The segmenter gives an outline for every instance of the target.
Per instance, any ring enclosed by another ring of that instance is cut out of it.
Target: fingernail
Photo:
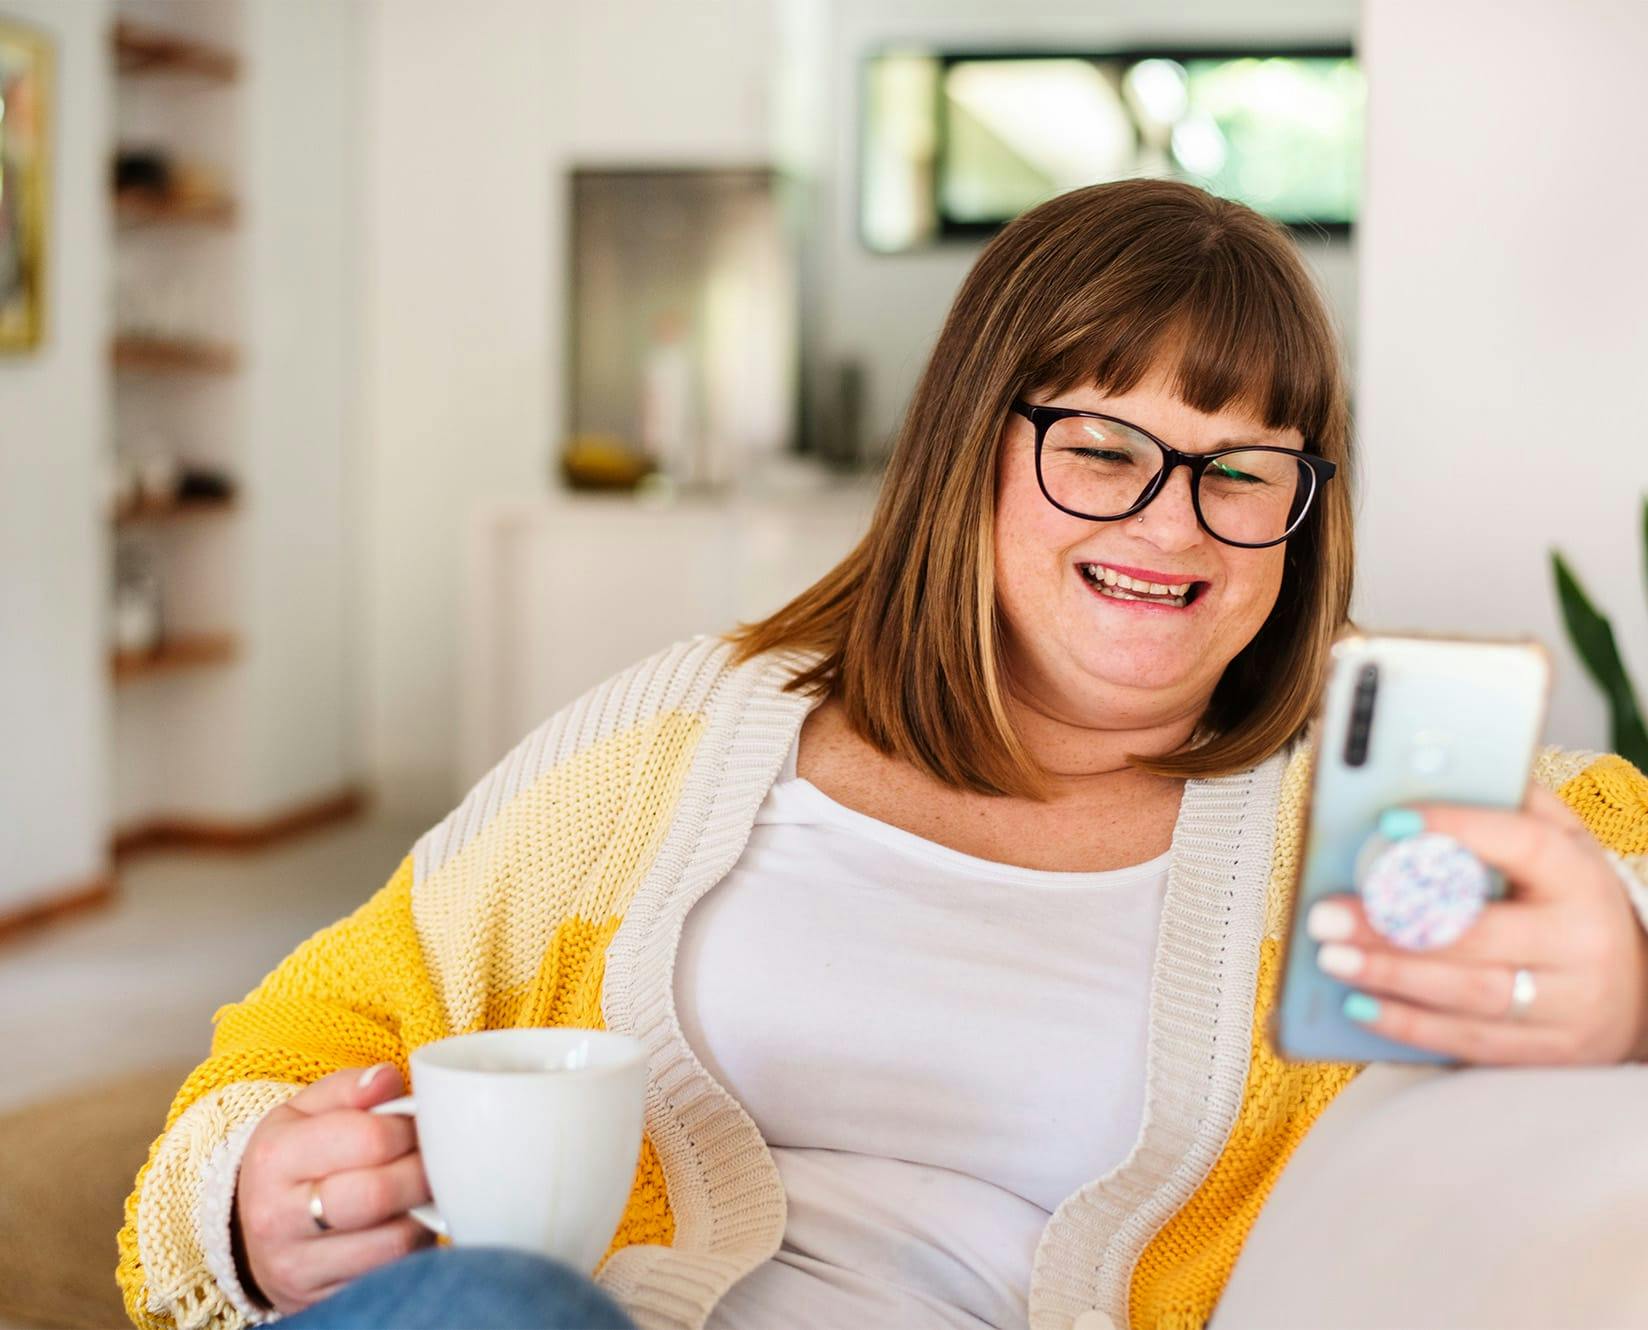
[[[1351,937],[1355,929],[1355,917],[1348,907],[1337,901],[1320,901],[1312,907],[1307,917],[1307,935],[1315,941],[1338,941]]]
[[[1342,1006],[1343,1013],[1348,1019],[1368,1025],[1378,1019],[1380,1012],[1380,1003],[1374,998],[1365,993],[1353,992],[1346,997]]]
[[[379,1073],[392,1065],[386,1062],[381,1062],[366,1069],[358,1079],[358,1089],[366,1090]]]
[[[1348,978],[1357,974],[1363,968],[1364,954],[1360,948],[1335,943],[1320,947],[1317,958],[1318,967],[1324,972],[1335,977]]]
[[[1407,808],[1393,808],[1387,810],[1381,815],[1378,826],[1379,834],[1388,840],[1401,840],[1420,833],[1424,828],[1424,819],[1417,811]]]

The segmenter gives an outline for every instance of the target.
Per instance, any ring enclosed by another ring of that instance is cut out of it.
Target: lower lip
[[[1123,599],[1103,594],[1076,568],[1075,575],[1087,591],[1097,600],[1105,604],[1119,609],[1164,614],[1181,615],[1192,612],[1205,600],[1208,591],[1205,587],[1183,607],[1145,600]]]

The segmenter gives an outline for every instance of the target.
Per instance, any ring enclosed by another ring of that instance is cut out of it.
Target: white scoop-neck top
[[[1127,1158],[1138,1134],[1143,1107],[1150,976],[1171,854],[1109,873],[1052,872],[992,862],[950,849],[840,805],[796,774],[794,743],[735,866],[689,911],[677,955],[674,984],[681,1029],[705,1068],[748,1111],[770,1148],[786,1191],[787,1213],[782,1250],[734,1285],[712,1312],[709,1330],[765,1330],[774,1325],[900,1330],[913,1326],[1025,1326],[1034,1254],[1051,1213],[1065,1198]]]

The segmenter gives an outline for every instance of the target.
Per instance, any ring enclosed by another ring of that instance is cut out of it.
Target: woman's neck
[[[1008,709],[1015,728],[1030,756],[1048,773],[1055,798],[1059,794],[1076,795],[1141,777],[1157,781],[1128,763],[1129,756],[1158,756],[1177,750],[1193,735],[1203,708],[1141,722],[1124,721],[1113,724],[1085,720],[1065,704],[1049,705],[1028,690],[1011,688],[1007,696]]]

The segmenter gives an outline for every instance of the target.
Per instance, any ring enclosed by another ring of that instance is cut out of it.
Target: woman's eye
[[[1224,463],[1214,462],[1208,469],[1209,473],[1218,479],[1247,483],[1261,483],[1261,478]]]
[[[1085,459],[1110,463],[1130,463],[1133,459],[1129,452],[1118,449],[1078,448],[1073,450],[1076,455]]]

